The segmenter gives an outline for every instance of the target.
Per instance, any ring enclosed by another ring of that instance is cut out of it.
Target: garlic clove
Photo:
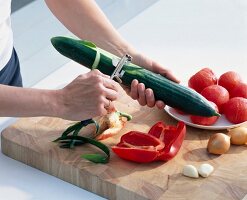
[[[198,172],[196,168],[197,167],[195,167],[192,165],[185,165],[183,169],[183,175],[189,177],[194,178],[198,178],[199,176]]]
[[[198,171],[201,176],[206,178],[207,177],[211,174],[212,174],[213,170],[214,172],[214,167],[212,165],[208,164],[204,163],[206,164],[199,165],[201,166],[198,168]]]

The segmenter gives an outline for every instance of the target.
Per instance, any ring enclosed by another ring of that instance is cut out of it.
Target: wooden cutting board
[[[204,199],[216,200],[235,199],[243,199],[247,192],[247,146],[231,146],[230,151],[226,154],[219,156],[209,155],[206,150],[207,141],[210,135],[216,132],[203,130],[187,127],[187,134],[182,147],[176,157],[168,162],[158,162],[147,164],[138,164],[122,160],[112,153],[109,164],[94,164],[85,160],[80,157],[81,154],[92,152],[96,152],[98,150],[89,145],[78,147],[72,150],[59,148],[56,143],[50,142],[61,134],[70,122],[56,118],[40,117],[42,118],[23,118],[13,125],[9,127],[2,132],[2,152],[12,158],[85,189],[92,192],[109,199],[133,200],[188,199],[193,200]],[[109,146],[116,144],[119,140],[120,136],[130,130],[137,130],[146,132],[153,124],[159,120],[163,120],[168,124],[176,124],[177,122],[170,117],[163,111],[140,106],[126,95],[123,95],[119,102],[116,103],[116,107],[121,111],[127,112],[133,115],[133,120],[127,123],[125,127],[118,135],[103,141]],[[192,164],[197,167],[203,163],[209,163],[215,167],[215,171],[210,177],[206,178],[193,179],[185,177],[181,174],[182,169],[185,164]]]

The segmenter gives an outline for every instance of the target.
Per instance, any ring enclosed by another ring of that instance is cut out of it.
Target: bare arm
[[[92,72],[82,75],[73,81],[62,90],[46,90],[19,88],[6,86],[0,84],[0,116],[30,117],[31,116],[44,116],[59,117],[72,120],[81,120],[105,114],[107,112],[106,107],[109,107],[109,100],[113,101],[117,99],[117,87],[116,83],[97,71]],[[71,31],[80,38],[90,40],[100,47],[110,52],[119,56],[128,53],[133,57],[133,62],[156,72],[167,76],[169,78],[176,80],[167,70],[157,63],[135,51],[131,45],[125,41],[112,25],[97,5],[93,0],[46,0],[47,4],[56,17]],[[134,99],[138,100],[141,105],[147,105],[152,108],[155,104],[160,108],[164,108],[164,103],[159,101],[155,102],[154,96],[152,90],[146,89],[144,85],[136,80],[133,80],[131,87],[130,96]]]
[[[55,96],[56,91],[47,90],[43,90],[23,88],[8,86],[4,85],[0,85],[0,116],[22,117],[39,116],[54,116],[56,115],[55,110],[56,105]]]
[[[46,0],[47,5],[56,17],[72,32],[80,38],[92,41],[98,46],[116,55],[121,56],[126,53],[130,54],[133,58],[132,62],[145,68],[165,76],[170,79],[174,81],[178,82],[175,76],[173,76],[171,72],[156,62],[138,52],[127,42],[123,38],[112,25],[104,14],[95,2],[94,0]],[[146,89],[144,84],[140,83],[136,80],[134,80],[131,85],[131,89],[128,94],[134,99],[138,100],[141,105],[149,105],[147,106],[152,107],[156,104],[158,108],[163,109],[165,105],[162,101],[155,101],[152,89]]]
[[[93,41],[96,45],[116,55],[120,56],[124,54],[124,53],[128,53],[133,56],[136,53],[132,46],[125,41],[116,30],[112,25],[104,14],[98,6],[93,0],[46,0],[47,5],[56,17],[72,32],[77,36],[82,39]]]
[[[97,70],[93,70],[93,71],[79,76],[75,79],[63,89],[55,90],[29,89],[3,85],[0,84],[0,117],[26,117],[43,116],[58,117],[70,120],[82,120],[106,114],[108,109],[112,109],[113,105],[109,102],[116,100],[118,96],[118,91],[119,87],[117,83]]]

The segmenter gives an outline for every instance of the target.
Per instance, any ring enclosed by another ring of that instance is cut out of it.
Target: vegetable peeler
[[[115,79],[114,78],[120,83],[122,83],[121,77],[122,77],[124,73],[124,69],[123,71],[122,68],[124,65],[129,63],[130,61],[131,63],[132,57],[130,55],[126,54],[119,60],[117,59],[112,59],[112,64],[116,67],[111,76],[110,77],[111,79]],[[114,61],[119,61],[117,62],[119,63],[115,64],[116,62]]]
[[[112,64],[116,67],[111,76],[110,75],[110,79],[116,79],[121,85],[122,81],[121,79],[124,73],[124,69],[123,71],[122,69],[124,65],[129,63],[130,61],[131,63],[132,57],[130,55],[126,54],[119,60],[118,58],[112,59]],[[84,125],[88,125],[90,123],[88,122],[95,123],[93,119],[87,119],[80,122],[80,123]]]

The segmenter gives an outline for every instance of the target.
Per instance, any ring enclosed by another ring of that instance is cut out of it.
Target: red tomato
[[[218,81],[218,84],[222,86],[227,89],[230,94],[231,92],[231,90],[237,85],[241,82],[241,78],[239,74],[233,71],[229,71],[221,75]]]
[[[247,84],[245,83],[239,83],[238,85],[233,88],[230,94],[230,96],[231,98],[236,97],[240,97],[247,98]]]
[[[242,97],[233,97],[235,98],[231,98],[224,106],[224,113],[227,119],[231,122],[235,124],[240,123],[247,121],[247,99],[246,99]]]
[[[219,85],[212,85],[207,87],[202,90],[201,95],[203,96],[210,101],[215,103],[217,106],[220,112],[222,112],[221,106],[226,103],[229,99],[229,92],[223,87]]]
[[[206,117],[191,115],[190,118],[191,121],[196,124],[203,125],[207,126],[212,125],[217,121],[219,117],[218,116]],[[218,112],[218,108],[216,104],[212,102],[209,102],[214,106],[216,111]]]
[[[217,78],[216,76],[211,69],[207,68],[204,68],[195,74],[189,79],[188,86],[200,93],[202,90],[208,86],[217,84]]]

